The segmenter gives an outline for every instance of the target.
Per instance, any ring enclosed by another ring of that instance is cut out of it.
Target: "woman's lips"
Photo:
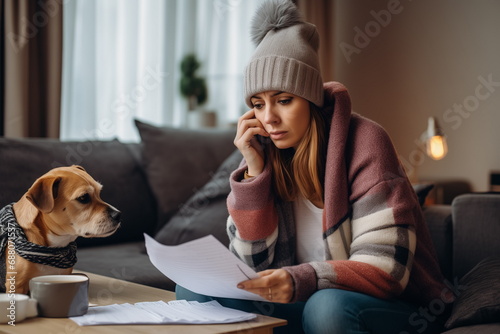
[[[286,131],[274,131],[269,133],[271,138],[271,139],[276,140],[283,138],[287,133]]]

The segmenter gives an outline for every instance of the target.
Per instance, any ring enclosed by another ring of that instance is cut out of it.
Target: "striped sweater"
[[[445,288],[431,241],[416,195],[401,166],[390,138],[379,125],[359,115],[352,113],[349,95],[345,87],[337,82],[325,83],[325,112],[331,120],[328,143],[324,187],[323,238],[326,261],[297,264],[295,257],[295,228],[292,203],[279,200],[272,191],[270,164],[266,164],[263,172],[256,177],[244,180],[243,176],[246,166],[244,161],[230,176],[231,191],[227,200],[229,215],[227,226],[231,251],[257,271],[273,268],[283,268],[291,274],[295,288],[293,301],[306,301],[317,289],[336,288],[360,292],[381,298],[400,298],[424,305],[439,297]]]

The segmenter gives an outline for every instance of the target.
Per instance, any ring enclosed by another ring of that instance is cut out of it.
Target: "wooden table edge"
[[[288,321],[268,316],[257,314],[257,318],[253,320],[229,324],[193,325],[118,325],[80,326],[68,318],[35,318],[27,319],[13,326],[1,326],[0,333],[22,333],[31,334],[35,326],[38,333],[74,333],[82,334],[89,333],[118,333],[122,334],[131,333],[150,333],[163,332],[169,329],[175,330],[176,333],[188,333],[193,332],[203,334],[219,333],[258,334],[269,334],[273,333],[273,328],[286,325]],[[89,300],[90,304],[105,305],[127,303],[134,303],[144,301],[156,301],[160,300],[169,301],[175,299],[175,293],[170,291],[124,280],[79,270],[73,272],[87,275],[90,279],[89,294]]]

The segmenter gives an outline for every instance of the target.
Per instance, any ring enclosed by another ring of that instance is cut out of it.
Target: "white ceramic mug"
[[[35,299],[31,299],[28,295],[21,294],[7,293],[0,293],[0,323],[14,325],[19,322],[23,321],[24,319],[37,316],[37,303]]]
[[[41,317],[48,317],[55,318],[80,316],[86,313],[88,309],[88,294],[89,278],[83,274],[71,274],[67,275],[48,275],[35,277],[31,279],[29,284],[31,297],[37,300],[38,306],[38,312]]]

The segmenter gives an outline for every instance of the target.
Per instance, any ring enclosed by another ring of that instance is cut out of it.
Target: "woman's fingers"
[[[293,284],[292,279],[289,273],[282,269],[278,269],[276,270],[268,270],[258,273],[260,277],[258,278],[242,282],[237,286],[240,288],[253,293],[257,294],[270,301],[280,303],[288,303],[291,299],[293,295]]]
[[[253,109],[247,112],[239,118],[238,123],[236,138],[235,139],[241,138],[249,129],[258,129],[259,131],[253,133],[258,134],[265,136],[270,136],[265,130],[262,124],[255,116]]]
[[[258,175],[263,170],[264,162],[264,156],[262,143],[257,140],[258,135],[267,137],[269,134],[265,130],[261,122],[255,118],[255,114],[253,110],[250,110],[239,118],[237,132],[234,141],[235,146],[238,148],[244,157],[248,165],[249,173],[252,172],[252,175]]]

